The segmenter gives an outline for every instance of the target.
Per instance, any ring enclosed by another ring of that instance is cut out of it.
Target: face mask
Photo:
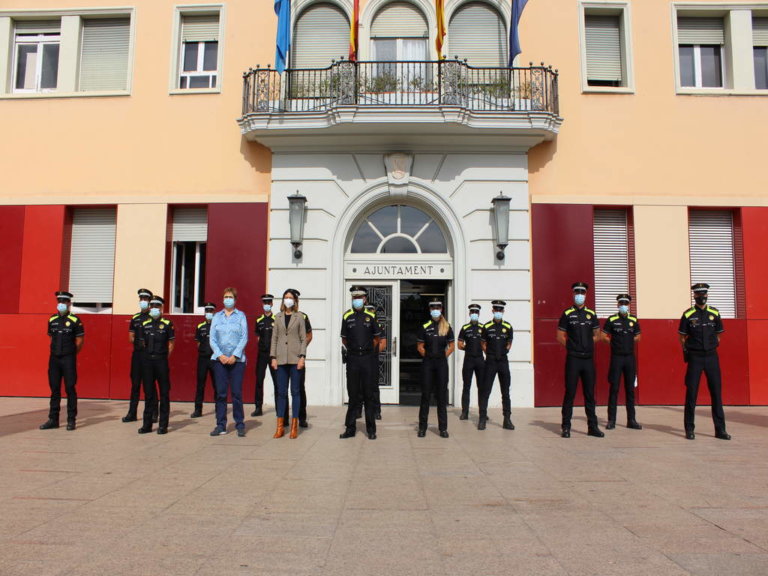
[[[352,300],[352,304],[353,308],[358,309],[362,308],[364,304],[363,299],[362,299],[357,298]]]
[[[205,314],[205,318],[207,321],[211,321],[213,317],[213,313],[207,312]]]
[[[225,307],[225,308],[229,309],[233,308],[235,303],[235,299],[232,297],[226,297],[223,299],[223,303]]]
[[[494,311],[493,314],[493,315],[494,320],[501,320],[503,317],[503,312],[498,311]]]
[[[618,310],[621,314],[625,315],[628,314],[629,310],[629,306],[625,305],[620,305],[618,306]]]
[[[575,294],[574,297],[574,301],[577,306],[581,306],[585,304],[586,296],[583,294]]]
[[[295,303],[294,299],[290,298],[285,298],[283,301],[284,306],[288,309],[292,309]]]
[[[145,311],[149,307],[149,303],[148,302],[144,300],[140,300],[139,302],[139,306],[140,310]]]
[[[707,302],[707,296],[696,296],[695,299],[696,304],[699,305],[705,305]]]
[[[478,322],[479,320],[479,314],[473,313],[469,315],[471,322]]]
[[[272,308],[272,306],[268,304],[264,304],[263,307],[264,312],[270,312]]]
[[[430,311],[430,313],[431,317],[436,320],[440,318],[441,316],[441,311],[439,310],[434,310],[434,309]]]
[[[161,314],[161,312],[159,308],[151,308],[149,312],[150,316],[153,318],[158,318]]]
[[[67,304],[63,303],[64,302],[59,302],[56,307],[58,312],[61,314],[63,314],[67,312],[68,308]]]

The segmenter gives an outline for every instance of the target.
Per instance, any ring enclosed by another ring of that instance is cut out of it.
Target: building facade
[[[298,288],[301,309],[311,317],[314,338],[307,355],[309,404],[338,405],[346,400],[339,328],[352,283],[368,286],[390,344],[379,360],[383,402],[412,403],[420,390],[415,330],[427,317],[426,298],[440,297],[456,330],[465,321],[467,304],[477,301],[489,317],[491,299],[503,298],[516,333],[510,360],[514,405],[558,405],[562,396],[562,351],[555,342],[556,321],[571,299],[570,284],[579,279],[593,286],[588,302],[602,319],[615,309],[615,294],[630,291],[645,334],[639,349],[638,401],[642,404],[681,404],[684,367],[675,331],[693,281],[712,284],[711,299],[727,319],[722,349],[725,401],[734,405],[768,403],[768,371],[759,360],[768,317],[758,298],[765,276],[760,258],[768,246],[766,180],[761,169],[763,127],[768,117],[768,3],[674,2],[669,0],[528,2],[519,27],[523,53],[508,67],[509,0],[445,0],[446,34],[438,54],[436,4],[431,0],[363,0],[356,19],[351,0],[292,0],[292,49],[285,72],[274,71],[276,19],[271,1],[206,2],[18,0],[0,10],[1,239],[0,344],[14,359],[0,385],[0,395],[47,395],[45,325],[59,287],[71,290],[87,330],[78,386],[82,397],[125,399],[129,391],[128,320],[137,307],[136,289],[145,287],[165,296],[177,330],[177,349],[172,358],[172,400],[192,400],[194,393],[194,330],[206,300],[220,301],[224,286],[236,286],[251,326],[261,311],[260,294]],[[461,392],[459,352],[451,363],[451,399]],[[350,62],[350,22],[357,21],[357,52]],[[603,375],[607,369],[607,349],[599,349],[597,360]],[[599,378],[598,402],[607,401],[607,383]],[[255,375],[249,369],[244,394],[252,396]]]

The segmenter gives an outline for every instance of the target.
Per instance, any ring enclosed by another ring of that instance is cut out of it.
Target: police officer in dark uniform
[[[197,380],[194,411],[189,415],[193,418],[198,418],[202,416],[202,411],[204,399],[204,392],[206,379],[210,375],[214,398],[216,394],[216,389],[214,379],[213,366],[215,361],[212,359],[213,351],[210,345],[210,332],[212,319],[215,308],[215,304],[211,302],[204,303],[205,316],[204,321],[198,324],[195,335],[195,340],[198,344],[197,376]]]
[[[470,322],[462,326],[458,338],[458,348],[465,352],[462,368],[463,389],[462,391],[460,420],[467,420],[469,416],[469,409],[473,373],[478,391],[478,402],[480,402],[484,381],[485,363],[481,339],[482,341],[483,326],[479,321],[480,305],[476,304],[468,305]]]
[[[417,351],[422,357],[422,391],[419,418],[418,438],[426,435],[431,394],[434,390],[436,396],[439,434],[442,438],[448,438],[447,423],[448,381],[448,357],[454,352],[455,344],[453,329],[443,315],[443,309],[442,302],[435,300],[429,303],[431,319],[423,325],[417,337]]]
[[[299,370],[300,380],[300,398],[299,421],[299,427],[304,428],[308,428],[307,415],[307,399],[305,381],[306,383],[306,363],[303,369]],[[305,322],[306,342],[307,346],[312,342],[312,326],[307,313],[301,312]],[[286,411],[284,415],[284,421],[289,422],[290,406],[290,393],[286,405]],[[298,305],[300,293],[297,289],[289,289],[285,292],[290,292]]]
[[[350,290],[352,298],[352,308],[344,312],[341,328],[342,344],[346,347],[347,353],[346,371],[347,375],[347,387],[349,402],[345,422],[345,430],[339,437],[343,439],[354,437],[356,432],[356,413],[362,397],[365,408],[366,431],[369,439],[373,440],[377,439],[375,418],[374,397],[373,358],[377,356],[378,347],[381,330],[374,313],[364,309],[368,291],[358,286],[353,286]]]
[[[76,429],[77,403],[77,395],[76,391],[77,375],[76,357],[82,348],[84,337],[84,328],[80,319],[70,311],[73,295],[66,291],[56,291],[55,295],[57,299],[57,313],[51,316],[48,321],[48,335],[51,339],[48,372],[49,385],[51,390],[50,406],[48,420],[39,427],[44,430],[58,428],[59,424],[61,397],[61,383],[63,379],[67,397],[67,430],[71,431]]]
[[[680,341],[683,347],[684,357],[688,364],[685,377],[686,397],[684,416],[685,437],[690,440],[695,439],[694,428],[695,411],[699,386],[702,372],[706,373],[707,382],[711,398],[711,409],[715,430],[715,435],[718,439],[730,440],[731,436],[726,432],[725,419],[722,403],[721,386],[721,374],[717,350],[720,340],[720,334],[724,332],[721,315],[717,309],[707,304],[709,285],[705,283],[697,283],[692,286],[695,304],[682,315],[679,327]]]
[[[372,373],[374,396],[373,404],[374,408],[375,420],[382,420],[381,407],[381,400],[379,384],[379,375],[380,353],[386,349],[386,335],[383,328],[380,323],[381,334],[376,348],[372,357]],[[370,304],[366,304],[365,309],[376,317],[376,307]],[[357,417],[360,418],[362,416],[358,413]]]
[[[621,380],[623,375],[626,402],[627,422],[627,428],[641,430],[642,426],[636,421],[635,409],[634,386],[636,375],[635,343],[641,339],[641,331],[638,319],[630,314],[631,295],[627,294],[620,294],[616,297],[618,306],[618,313],[605,320],[602,331],[610,342],[611,356],[608,374],[608,380],[610,385],[608,407],[608,421],[605,429],[614,429],[616,422],[618,394]]]
[[[150,302],[150,318],[143,322],[141,332],[143,363],[143,377],[145,400],[145,405],[142,427],[137,431],[141,434],[152,432],[152,407],[156,401],[156,394],[155,381],[158,385],[160,398],[159,405],[159,419],[158,434],[167,434],[170,409],[169,393],[171,385],[169,371],[168,359],[174,348],[175,342],[175,336],[173,323],[162,316],[164,303],[164,299],[154,294]]]
[[[129,340],[133,346],[130,371],[131,387],[128,413],[122,418],[122,422],[135,422],[137,419],[137,413],[142,385],[142,354],[140,346],[140,341],[137,335],[140,331],[142,323],[149,318],[149,302],[152,296],[152,292],[144,288],[138,289],[139,305],[140,311],[132,316],[128,326],[129,336]],[[157,407],[156,405],[153,413],[154,421],[157,421]]]
[[[563,312],[558,323],[557,341],[567,349],[565,368],[565,391],[562,409],[562,438],[570,438],[571,422],[574,400],[580,379],[581,380],[588,423],[588,436],[604,437],[604,433],[599,429],[595,409],[595,369],[593,357],[594,343],[599,337],[599,322],[595,312],[585,306],[588,284],[581,282],[577,282],[572,285],[574,304]]]
[[[273,294],[263,294],[261,298],[264,313],[256,319],[255,331],[258,341],[258,355],[256,367],[255,409],[251,414],[252,418],[263,414],[263,407],[264,384],[267,368],[269,370],[274,389],[275,399],[277,398],[277,375],[276,370],[272,369],[270,361],[270,348],[274,323],[274,315],[272,311],[272,307],[274,298]]]
[[[503,416],[503,429],[514,430],[514,425],[511,420],[511,410],[510,389],[511,379],[508,360],[508,353],[511,348],[513,339],[513,329],[510,323],[503,320],[503,315],[506,304],[503,300],[492,300],[493,320],[484,325],[482,335],[482,348],[486,355],[485,368],[485,378],[480,400],[480,415],[477,429],[482,430],[486,429],[488,402],[496,375],[498,374],[502,396]]]

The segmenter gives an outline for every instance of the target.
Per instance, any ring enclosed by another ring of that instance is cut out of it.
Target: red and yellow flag
[[[444,10],[444,0],[435,0],[437,20],[437,24],[436,47],[438,59],[443,59],[444,57],[442,50],[443,46],[443,42],[446,32]]]
[[[353,15],[350,27],[349,48],[349,60],[353,62],[357,61],[358,43],[359,13],[359,0],[354,0],[353,11]]]

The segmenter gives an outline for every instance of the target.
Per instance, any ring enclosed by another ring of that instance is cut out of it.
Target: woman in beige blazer
[[[272,368],[277,370],[277,415],[285,414],[289,386],[290,382],[292,416],[289,438],[296,438],[298,434],[298,414],[300,406],[300,372],[304,367],[307,346],[305,322],[303,316],[299,311],[297,294],[295,290],[289,289],[284,292],[279,314],[275,316],[270,355]],[[285,423],[283,417],[277,417],[277,430],[273,438],[279,438],[283,436]]]

